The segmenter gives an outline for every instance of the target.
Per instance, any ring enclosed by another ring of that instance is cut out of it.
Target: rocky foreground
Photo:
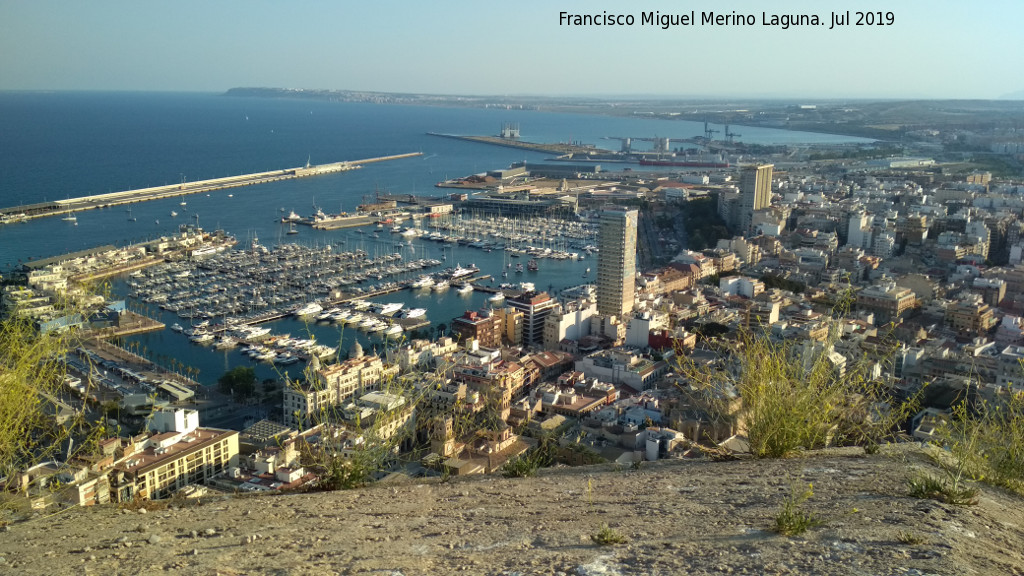
[[[143,511],[110,506],[70,510],[14,524],[0,532],[0,573],[25,574],[333,574],[556,574],[593,575],[725,574],[1000,575],[1024,574],[1022,498],[983,485],[976,506],[955,506],[908,496],[907,479],[921,471],[940,473],[918,447],[898,447],[868,458],[851,451],[831,451],[787,460],[647,463],[636,471],[601,467],[545,470],[532,479],[477,477],[440,482],[377,485],[356,491],[222,499]],[[770,531],[786,497],[813,484],[813,496],[801,506],[822,522],[802,535],[790,538]],[[626,543],[601,546],[591,540],[607,524],[606,534],[625,537]]]

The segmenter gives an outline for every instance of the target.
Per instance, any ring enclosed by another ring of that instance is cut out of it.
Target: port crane
[[[721,132],[719,130],[713,129],[709,127],[709,123],[706,118],[704,121],[704,130],[705,140],[709,143],[713,141],[713,134]]]
[[[724,124],[724,133],[726,140],[730,144],[734,142],[734,138],[741,137],[741,135],[730,131],[730,128],[728,124]]]

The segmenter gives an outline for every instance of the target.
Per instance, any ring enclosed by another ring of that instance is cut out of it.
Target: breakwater
[[[421,156],[420,152],[402,154],[331,163],[240,175],[189,182],[71,198],[56,201],[0,208],[0,223],[5,223],[74,213],[80,211],[208,192],[224,189],[353,170],[366,164]]]

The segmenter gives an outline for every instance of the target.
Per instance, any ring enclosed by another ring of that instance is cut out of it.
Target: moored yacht
[[[294,315],[300,317],[305,316],[309,316],[319,314],[323,309],[321,305],[315,302],[311,302],[302,306],[295,310]]]

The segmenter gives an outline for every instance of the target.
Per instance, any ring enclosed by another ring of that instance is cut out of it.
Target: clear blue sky
[[[772,0],[658,0],[636,1],[522,0],[515,2],[445,0],[315,1],[0,0],[0,90],[94,90],[221,91],[238,85],[467,94],[619,95],[988,98],[1024,91],[1024,52],[1020,45],[1024,22],[1024,1],[887,0],[883,2]],[[756,14],[760,25],[761,13],[816,13],[828,22],[831,12],[878,7],[895,13],[895,26],[829,28],[691,27],[665,30],[638,24],[642,10],[681,13],[715,10]],[[559,27],[559,12],[603,12],[633,14],[638,22],[632,27]]]

